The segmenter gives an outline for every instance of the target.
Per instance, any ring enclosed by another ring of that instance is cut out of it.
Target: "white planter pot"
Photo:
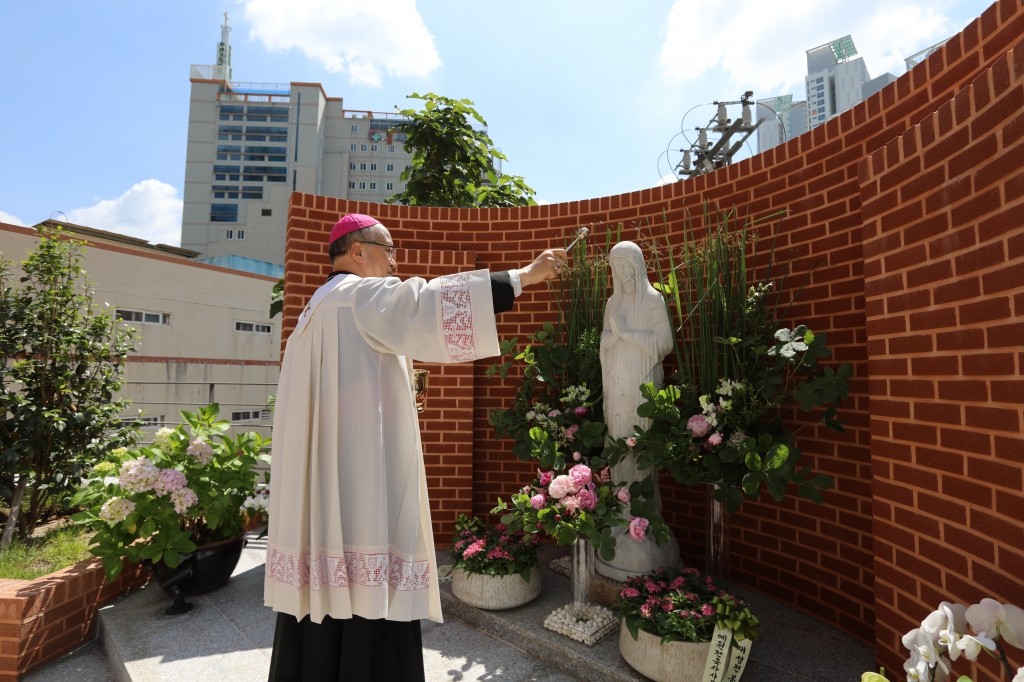
[[[542,573],[539,567],[535,567],[531,570],[529,584],[518,574],[503,576],[494,576],[482,574],[469,573],[459,568],[454,569],[452,573],[452,590],[456,597],[469,605],[486,610],[500,610],[518,607],[531,601],[538,596],[541,590]]]
[[[676,641],[662,644],[660,637],[641,630],[638,631],[638,639],[634,640],[623,620],[621,625],[619,643],[620,653],[630,666],[643,675],[657,682],[702,682],[707,657],[711,647],[711,642],[697,643]],[[732,648],[726,662],[728,666]]]

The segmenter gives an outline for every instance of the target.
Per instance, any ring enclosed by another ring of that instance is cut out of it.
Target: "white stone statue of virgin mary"
[[[600,349],[604,395],[604,412],[610,440],[632,435],[634,424],[649,429],[651,421],[637,416],[637,408],[643,401],[639,386],[650,381],[660,387],[664,382],[663,360],[673,347],[673,332],[663,297],[650,283],[642,250],[634,242],[626,241],[614,245],[609,254],[609,263],[613,279],[613,293],[606,305]],[[640,543],[628,536],[626,527],[612,529],[617,538],[615,558],[608,563],[597,557],[596,571],[619,582],[633,575],[648,573],[660,567],[678,566],[680,562],[678,542],[670,535],[670,542],[658,546],[650,534]],[[635,455],[629,454],[612,469],[612,480],[627,484],[642,480],[653,472],[637,470]],[[660,489],[655,480],[657,511],[661,513]]]

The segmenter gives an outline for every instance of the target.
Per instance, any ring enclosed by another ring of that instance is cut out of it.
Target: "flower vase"
[[[593,548],[587,539],[579,538],[570,547],[570,603],[549,614],[545,620],[544,627],[569,637],[591,648],[618,627],[619,621],[612,611],[598,604],[592,603],[589,598],[590,585],[594,574],[595,561]]]
[[[716,484],[707,484],[706,492],[706,574],[724,580],[729,579],[729,557],[728,534],[726,515],[725,502],[716,500],[714,496],[715,490],[721,488]]]

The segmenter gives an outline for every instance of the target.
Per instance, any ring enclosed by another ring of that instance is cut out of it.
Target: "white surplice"
[[[500,354],[488,271],[480,270],[433,279],[364,278],[341,274],[315,292],[288,340],[278,388],[272,449],[270,512],[265,583],[265,604],[279,611],[320,623],[324,616],[408,621],[426,618],[441,623],[442,618],[422,447],[411,381],[413,360],[444,363],[464,362]]]

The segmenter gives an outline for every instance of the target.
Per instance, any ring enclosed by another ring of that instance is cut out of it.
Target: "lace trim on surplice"
[[[388,586],[398,591],[410,591],[429,588],[429,561],[407,561],[389,552],[376,553],[346,552],[341,556],[320,555],[313,557],[308,552],[299,557],[268,547],[267,554],[266,571],[273,580],[299,588],[308,584],[311,590],[318,591],[324,588],[344,588],[352,584],[370,587]]]
[[[446,345],[453,362],[463,362],[477,360],[468,273],[457,273],[438,278],[440,283],[442,314],[442,329]]]

